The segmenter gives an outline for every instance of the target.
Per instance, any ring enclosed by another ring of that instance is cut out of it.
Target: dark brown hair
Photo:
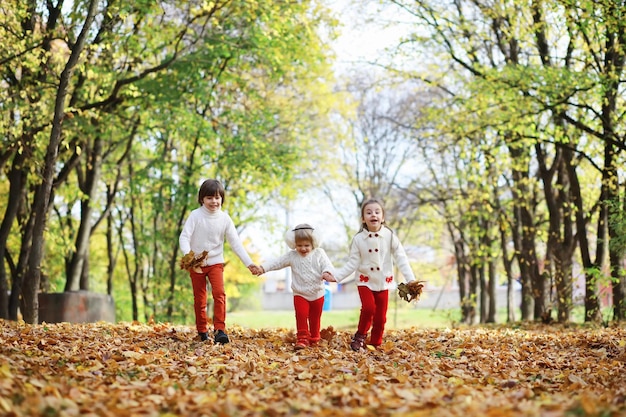
[[[225,190],[222,184],[217,180],[213,179],[209,179],[204,181],[200,187],[198,194],[198,202],[202,206],[204,197],[209,196],[213,196],[220,195],[222,200],[222,205],[224,204],[225,198]]]

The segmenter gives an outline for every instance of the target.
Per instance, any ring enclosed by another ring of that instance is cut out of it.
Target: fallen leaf
[[[72,324],[67,323],[34,325],[0,320],[0,414],[10,416],[49,415],[122,416],[235,415],[244,417],[301,415],[357,417],[367,415],[396,416],[482,416],[501,417],[584,415],[626,415],[626,362],[619,360],[624,353],[625,328],[616,327],[593,329],[530,323],[511,328],[502,326],[449,329],[387,330],[382,345],[377,349],[368,345],[366,353],[356,354],[349,348],[352,332],[325,328],[320,345],[294,353],[293,344],[287,343],[295,337],[294,329],[228,329],[232,342],[225,346],[199,341],[194,326],[172,326],[166,323]]]

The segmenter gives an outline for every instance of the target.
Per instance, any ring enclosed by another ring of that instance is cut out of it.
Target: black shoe
[[[216,330],[214,334],[214,341],[217,343],[224,344],[229,343],[229,339],[226,333],[222,330]]]
[[[206,332],[199,332],[199,336],[201,341],[205,341],[208,340],[208,333]]]

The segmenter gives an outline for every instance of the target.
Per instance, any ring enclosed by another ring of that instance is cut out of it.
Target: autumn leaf
[[[208,253],[207,251],[203,251],[199,256],[196,256],[194,252],[190,250],[190,252],[184,255],[180,260],[180,269],[190,271],[197,267],[202,266],[203,263]]]
[[[381,346],[354,352],[348,347],[354,330],[323,329],[320,345],[295,352],[294,329],[262,329],[228,328],[231,343],[223,345],[197,340],[195,328],[159,323],[29,324],[0,320],[0,416],[80,415],[101,416],[286,416],[290,415],[349,416],[522,416],[616,416],[626,414],[626,330],[620,327],[602,328],[547,326],[537,323],[527,324],[513,329],[502,326],[484,328],[387,330]]]
[[[398,296],[408,302],[420,300],[419,299],[423,291],[424,285],[424,281],[410,281],[412,282],[398,284]]]

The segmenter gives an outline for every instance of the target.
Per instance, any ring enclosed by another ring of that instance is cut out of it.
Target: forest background
[[[220,178],[227,190],[225,209],[233,217],[257,262],[261,255],[254,231],[279,240],[294,201],[306,201],[340,224],[325,248],[338,265],[347,253],[347,243],[358,227],[358,207],[364,199],[375,195],[385,200],[387,221],[407,246],[433,249],[435,259],[414,259],[413,268],[432,286],[442,285],[441,266],[452,266],[456,275],[463,323],[496,321],[496,286],[506,284],[509,289],[508,320],[570,321],[576,282],[582,282],[585,321],[622,321],[626,316],[624,265],[625,236],[624,121],[625,6],[618,1],[443,1],[391,1],[349,3],[358,17],[403,29],[395,42],[378,61],[337,72],[332,45],[341,30],[336,9],[321,1],[272,2],[248,0],[127,2],[89,0],[72,2],[10,1],[0,5],[0,133],[0,211],[0,318],[38,323],[38,293],[84,290],[111,294],[120,320],[190,323],[193,314],[187,274],[179,269],[178,236],[186,216],[196,207],[197,186],[205,178]],[[262,284],[229,252],[227,290],[232,310],[251,303]],[[521,305],[512,305],[514,283],[521,284]]]

